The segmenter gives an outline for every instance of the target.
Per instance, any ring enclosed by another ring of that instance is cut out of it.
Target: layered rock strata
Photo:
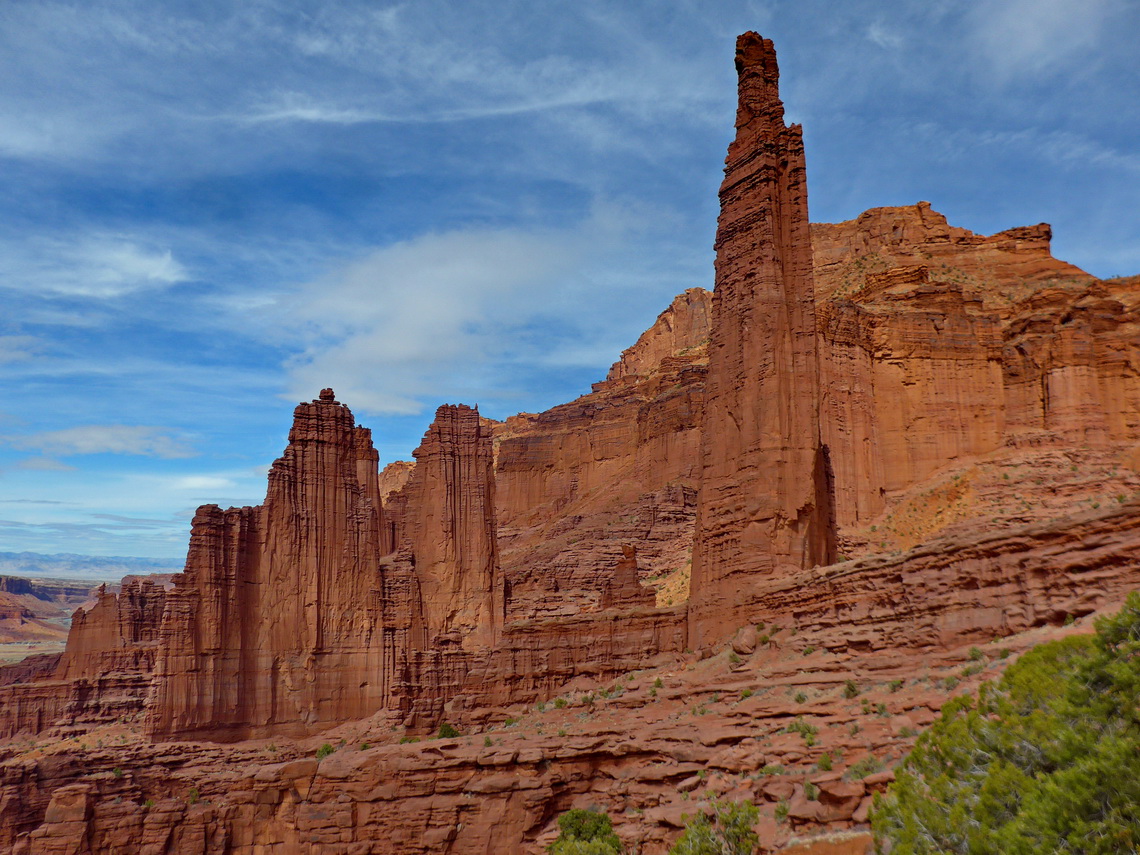
[[[1005,430],[1002,371],[1002,337],[998,319],[983,309],[981,298],[953,283],[931,283],[927,267],[914,265],[868,276],[866,286],[850,299],[823,303],[820,308],[820,339],[824,380],[822,425],[835,475],[837,522],[845,527],[876,517],[884,508],[884,495],[922,481],[949,462],[989,452],[1001,445]]]
[[[850,222],[812,226],[823,384],[822,429],[836,475],[836,514],[840,526],[865,526],[883,511],[890,497],[929,478],[941,468],[996,451],[1003,447],[1128,444],[1140,440],[1140,314],[1125,282],[1101,282],[1049,254],[1050,228],[1044,224],[983,236],[951,225],[924,201],[914,206],[872,209]]]
[[[887,554],[810,570],[763,582],[749,614],[751,620],[794,625],[804,644],[818,644],[830,649],[874,651],[929,647],[944,649],[969,643],[980,643],[1117,607],[1140,583],[1140,501],[1132,500],[1106,510],[1089,511],[1064,520],[992,532],[936,538],[901,554]]]
[[[512,595],[507,614],[512,621],[576,614],[600,609],[602,597],[626,545],[636,547],[640,577],[659,579],[686,567],[690,559],[699,465],[698,456],[712,295],[703,289],[690,289],[675,298],[637,342],[626,351],[588,395],[545,412],[515,416],[496,426],[496,485],[501,561]]]
[[[319,400],[297,406],[286,452],[270,468],[267,496],[264,505],[224,510],[210,504],[199,509],[194,519],[185,572],[175,580],[162,626],[162,649],[148,711],[148,730],[155,736],[242,738],[262,732],[301,732],[333,722],[366,716],[383,706],[393,680],[395,651],[386,648],[381,626],[382,553],[388,552],[378,489],[378,458],[367,429],[355,427],[352,413],[324,389]]]
[[[738,38],[736,60],[740,88],[735,137],[727,153],[716,242],[716,269],[707,389],[701,446],[702,467],[693,558],[690,633],[693,646],[704,646],[735,625],[740,606],[755,580],[832,561],[835,553],[829,467],[819,428],[819,374],[804,152],[800,126],[785,126],[774,46],[753,32]]]
[[[451,635],[467,651],[490,647],[502,629],[505,615],[505,586],[499,567],[495,512],[494,456],[491,425],[481,419],[476,407],[446,405],[440,407],[415,454],[415,465],[394,502],[400,507],[398,519],[393,521],[397,546],[414,567],[424,631],[429,643]]]
[[[159,629],[165,605],[165,587],[143,576],[125,582],[117,595],[101,588],[91,609],[77,611],[73,617],[66,650],[62,655],[40,657],[33,661],[0,668],[0,739],[22,732],[36,733],[52,728],[86,726],[140,715],[149,690],[159,644]]]

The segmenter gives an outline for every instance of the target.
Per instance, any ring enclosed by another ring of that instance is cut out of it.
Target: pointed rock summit
[[[773,43],[750,31],[739,37],[735,56],[740,86],[735,138],[727,152],[716,243],[716,268],[706,405],[701,451],[702,466],[691,583],[690,641],[694,648],[730,635],[747,617],[750,587],[770,576],[833,561],[835,537],[828,459],[820,440],[820,389],[804,149],[800,126],[786,126],[778,89],[778,70]]]

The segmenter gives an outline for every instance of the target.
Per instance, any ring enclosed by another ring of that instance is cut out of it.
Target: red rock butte
[[[773,44],[750,32],[738,40],[739,112],[721,189],[714,292],[692,288],[677,297],[585,396],[543,412],[493,422],[468,405],[441,405],[413,458],[380,467],[372,436],[328,388],[296,408],[286,449],[270,469],[265,502],[253,508],[201,507],[194,517],[185,569],[172,579],[128,577],[117,590],[103,586],[72,619],[66,650],[0,667],[0,850],[25,855],[216,852],[243,855],[543,852],[557,834],[556,816],[574,806],[608,810],[623,843],[644,855],[667,853],[688,816],[721,799],[755,801],[763,851],[801,855],[864,855],[870,806],[916,738],[954,691],[973,690],[1038,641],[1083,630],[1140,585],[1140,277],[1100,280],[1052,256],[1047,224],[982,235],[951,225],[927,203],[874,209],[842,224],[809,224],[802,133],[784,122]],[[45,632],[18,586],[5,586],[0,615],[5,632]]]

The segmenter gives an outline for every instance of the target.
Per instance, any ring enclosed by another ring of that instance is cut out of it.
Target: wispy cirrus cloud
[[[642,321],[629,322],[629,312],[649,320],[661,309],[654,297],[661,283],[619,273],[634,245],[633,235],[644,227],[643,212],[602,205],[580,222],[560,229],[474,228],[426,235],[378,249],[283,298],[275,310],[282,326],[304,343],[304,350],[289,361],[290,397],[311,397],[315,390],[331,384],[341,399],[368,413],[405,415],[423,412],[443,399],[485,403],[521,396],[527,370],[588,367],[615,358],[626,338],[635,338]],[[687,284],[682,262],[662,279],[674,278],[678,291]],[[669,222],[668,212],[657,211],[661,225]]]
[[[8,242],[0,259],[0,288],[28,292],[51,293],[72,297],[99,299],[114,298],[145,290],[163,289],[190,279],[190,274],[168,248],[145,243],[129,236],[107,235],[88,235],[70,239],[42,236],[31,240]]]
[[[16,468],[23,470],[33,471],[48,472],[52,471],[59,472],[76,471],[77,467],[65,463],[52,457],[39,456],[22,459],[16,463]]]
[[[27,361],[42,349],[42,342],[32,336],[22,335],[6,336],[0,335],[0,364]]]
[[[1026,75],[1059,74],[1096,44],[1113,17],[1122,7],[1120,0],[983,0],[972,5],[968,14],[973,49],[986,63],[991,73],[1003,82]]]
[[[23,450],[34,450],[50,455],[65,456],[99,454],[105,453],[135,455],[174,459],[193,456],[194,452],[184,440],[172,435],[166,428],[131,425],[84,425],[21,436],[1,437],[9,446]]]

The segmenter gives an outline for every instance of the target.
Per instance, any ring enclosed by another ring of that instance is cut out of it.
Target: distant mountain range
[[[168,572],[179,572],[182,568],[173,562],[145,558],[113,556],[93,556],[74,554],[43,554],[28,552],[0,552],[0,575],[5,575],[32,578],[55,578],[103,581],[117,581],[125,575],[138,575]]]

